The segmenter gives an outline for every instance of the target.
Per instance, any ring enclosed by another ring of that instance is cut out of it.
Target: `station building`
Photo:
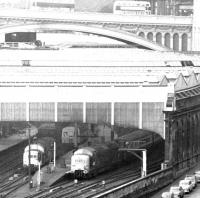
[[[41,25],[30,25],[11,27],[7,27],[1,30],[2,33],[12,33],[23,29],[30,31],[44,29],[64,30],[91,33],[123,42],[127,45],[118,46],[90,45],[68,45],[61,47],[37,46],[28,49],[19,47],[1,46],[0,71],[0,124],[2,130],[17,123],[23,123],[24,125],[28,122],[38,127],[45,123],[53,123],[61,128],[70,123],[84,123],[92,125],[104,124],[110,127],[114,133],[116,127],[135,129],[143,129],[157,133],[166,141],[165,159],[176,165],[177,170],[181,170],[197,160],[200,153],[200,148],[198,142],[198,136],[200,116],[200,111],[198,105],[200,91],[199,87],[200,59],[198,55],[189,55],[176,53],[169,51],[165,48],[136,36],[123,32],[89,27],[58,24],[45,24]],[[107,133],[102,133],[106,140],[115,138],[117,134]]]
[[[0,85],[1,94],[0,103],[1,111],[0,118],[1,122],[16,122],[20,121],[41,122],[70,122],[107,123],[120,126],[147,129],[158,133],[165,139],[165,127],[163,110],[172,110],[176,107],[169,102],[174,94],[175,90],[187,87],[187,81],[191,82],[191,78],[199,78],[199,68],[194,66],[200,63],[199,57],[192,57],[185,55],[176,54],[169,52],[158,52],[140,49],[124,48],[70,48],[63,50],[1,50]],[[197,80],[191,83],[199,83]]]

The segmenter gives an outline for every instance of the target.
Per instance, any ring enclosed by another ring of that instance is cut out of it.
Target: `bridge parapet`
[[[2,9],[4,10],[0,10],[0,19],[12,20],[27,21],[37,21],[37,22],[41,20],[42,22],[46,21],[53,22],[57,21],[58,22],[62,20],[62,22],[66,22],[77,23],[77,22],[99,24],[106,23],[129,24],[141,24],[142,22],[142,25],[147,24],[161,25],[176,26],[176,25],[181,26],[185,26],[187,25],[192,26],[192,17],[174,16],[151,15],[120,15],[105,13],[78,12],[72,13],[67,13],[53,12],[52,10],[50,16],[47,11],[22,10],[16,9],[18,10],[8,10]]]

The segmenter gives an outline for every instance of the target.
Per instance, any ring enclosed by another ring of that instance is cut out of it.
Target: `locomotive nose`
[[[79,179],[84,177],[84,171],[82,170],[76,170],[74,174],[75,178]]]

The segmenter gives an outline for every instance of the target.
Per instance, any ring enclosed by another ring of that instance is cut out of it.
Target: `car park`
[[[175,198],[183,198],[184,196],[184,191],[182,187],[178,186],[173,186],[171,187],[169,192],[172,193],[173,193],[174,197]]]
[[[196,176],[194,175],[186,175],[185,180],[188,180],[192,182],[193,187],[194,189],[197,185],[197,183]]]
[[[196,171],[194,174],[196,178],[196,180],[199,184],[200,182],[200,171]]]
[[[193,190],[193,186],[191,181],[189,180],[180,180],[179,185],[179,186],[183,188],[184,192],[185,193],[189,193]]]

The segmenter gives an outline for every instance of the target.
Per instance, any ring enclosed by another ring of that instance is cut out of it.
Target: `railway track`
[[[22,167],[22,153],[24,146],[24,142],[20,142],[22,143],[13,146],[1,151],[0,154],[0,197],[6,197],[12,192],[23,185],[27,182],[25,179],[26,175],[24,171],[20,171]]]
[[[57,185],[52,188],[46,189],[42,191],[30,196],[25,197],[27,198],[59,198],[65,197],[73,198],[78,197],[80,198],[91,197],[96,194],[117,186],[122,184],[133,180],[139,178],[141,173],[140,168],[138,168],[138,164],[134,164],[134,166],[128,166],[115,171],[100,175],[96,178],[92,180],[83,180],[76,184],[72,181],[68,180],[66,183],[66,181]],[[155,164],[150,165],[154,170],[156,165],[160,167],[160,161]]]
[[[109,172],[97,176],[99,177],[92,180],[85,180],[79,181],[77,185],[71,180],[67,180],[60,183],[56,185],[52,188],[42,189],[38,192],[28,196],[25,198],[40,198],[73,197],[91,197],[94,195],[110,188],[113,188],[117,186],[132,180],[136,179],[141,176],[140,166],[140,162],[136,161],[133,165],[129,166],[122,166],[124,167],[113,172]],[[12,151],[6,161],[2,163],[0,163],[0,167],[2,171],[3,180],[0,179],[0,195],[3,195],[3,197],[9,197],[9,195],[14,193],[14,191],[27,183],[25,176],[21,175],[20,178],[16,179],[12,181],[2,182],[7,178],[13,174],[17,168],[22,167],[22,161],[19,152]],[[148,166],[148,171],[149,173],[159,169],[161,161],[158,161]]]
[[[1,197],[8,197],[8,195],[17,189],[21,187],[27,183],[27,179],[26,179],[27,177],[25,173],[21,175],[19,175],[15,174],[13,177],[9,177],[13,179],[4,180],[6,181],[2,182],[1,180],[0,185],[0,193]]]
[[[24,142],[23,142],[19,144],[7,149],[0,152],[0,176],[1,174],[0,182],[8,177],[12,176],[16,171],[18,169],[22,167],[22,155],[24,146]]]
[[[98,178],[91,181],[87,181],[79,182],[78,184],[74,184],[72,181],[67,184],[58,186],[47,190],[42,191],[34,195],[26,197],[27,198],[47,198],[45,197],[51,198],[70,197],[77,197],[83,194],[84,194],[84,196],[89,192],[87,191],[91,191],[104,188],[104,184],[103,181],[105,181],[105,183],[107,186],[114,183],[117,185],[118,185],[129,180],[135,179],[139,177],[140,173],[140,170],[134,171],[133,173],[133,170],[127,170],[127,171],[119,173],[116,174],[111,177],[111,175],[106,177],[104,176],[98,177]]]
[[[110,178],[113,173],[108,172],[106,178],[104,173],[104,175],[99,175],[98,178],[96,178],[92,180],[82,180],[77,184],[76,185],[72,179],[68,179],[65,181],[58,183],[60,184],[55,185],[51,188],[42,190],[34,195],[28,196],[25,198],[31,198],[52,197],[61,196],[61,191],[63,191],[63,192],[67,189],[68,189],[68,193],[72,193],[71,194],[78,190],[80,191],[82,188],[86,189],[91,185],[96,185],[102,183],[102,180],[109,178]],[[117,170],[115,172],[115,176],[123,174],[125,174],[124,171],[131,171],[132,167],[124,167],[123,169]]]
[[[95,193],[93,192],[104,190],[106,184],[106,186],[108,186],[112,185],[112,186],[121,184],[122,183],[126,182],[126,181],[131,179],[132,180],[138,178],[140,171],[136,170],[138,171],[127,171],[121,174],[116,175],[112,176],[99,178],[92,181],[87,181],[80,183],[76,184],[72,183],[70,185],[66,186],[60,186],[60,188],[51,189],[46,195],[40,196],[40,198],[55,198],[74,197],[85,197],[89,196],[87,194],[91,192],[91,193]],[[105,181],[105,186],[104,184],[102,181]]]

